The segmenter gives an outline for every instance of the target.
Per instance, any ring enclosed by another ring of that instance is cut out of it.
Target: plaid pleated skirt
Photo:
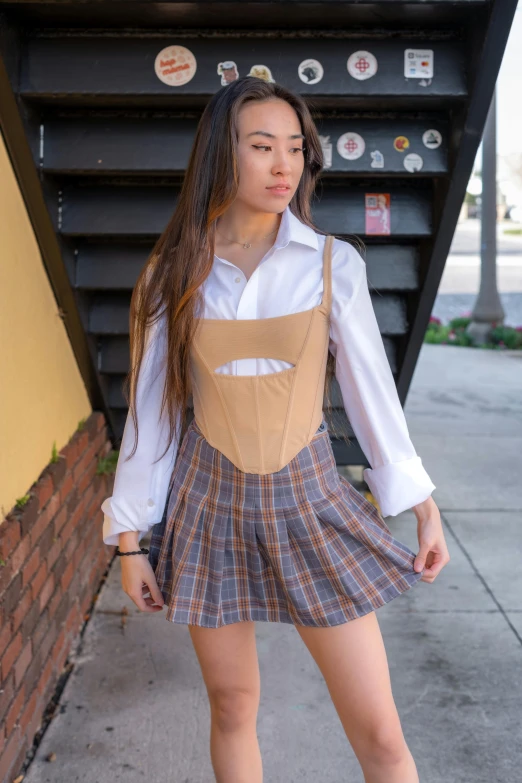
[[[309,443],[282,470],[266,475],[243,473],[225,455],[209,444],[193,418],[179,447],[162,520],[152,528],[148,558],[167,607],[166,620],[214,628],[240,621],[273,621],[308,626],[332,626],[363,616],[411,588],[423,575],[413,569],[415,554],[395,537],[375,507],[338,472],[325,419]]]

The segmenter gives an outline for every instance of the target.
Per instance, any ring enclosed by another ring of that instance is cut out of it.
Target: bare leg
[[[262,783],[263,776],[261,756],[257,736],[257,717],[260,695],[260,677],[255,637],[255,622],[243,621],[215,629],[192,625],[188,626],[207,690],[211,709],[210,754],[214,772],[217,783]]]
[[[366,783],[420,783],[414,761],[404,737],[392,692],[387,658],[381,633],[375,611],[353,620],[333,627],[310,627],[299,625],[295,626],[318,666],[323,676],[347,737],[361,765]]]

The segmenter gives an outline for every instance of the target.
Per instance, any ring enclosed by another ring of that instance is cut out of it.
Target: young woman
[[[431,481],[413,447],[371,303],[364,260],[350,243],[322,233],[311,224],[310,204],[322,165],[322,149],[306,102],[280,86],[249,75],[221,88],[209,102],[200,120],[177,207],[139,277],[132,296],[130,319],[131,366],[125,392],[129,406],[112,495],[104,501],[103,542],[120,547],[123,589],[142,611],[160,611],[166,603],[168,620],[188,625],[211,705],[211,758],[217,782],[262,781],[262,767],[256,733],[259,681],[254,621],[292,622],[322,672],[343,726],[368,783],[418,783],[416,768],[404,738],[392,694],[386,656],[375,610],[421,581],[432,583],[449,558]],[[382,513],[337,472],[323,403],[332,415],[328,384],[335,373],[350,423],[371,466],[364,474]],[[383,518],[411,508],[417,517],[418,555],[393,536]],[[139,540],[152,529],[150,552],[139,548]],[[190,395],[195,414],[186,427]]]

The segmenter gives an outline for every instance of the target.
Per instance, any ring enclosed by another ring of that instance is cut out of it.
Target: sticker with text
[[[194,77],[197,66],[196,59],[192,52],[184,46],[178,45],[173,45],[164,48],[158,54],[155,59],[154,67],[156,75],[161,81],[170,86],[181,86],[187,83]]]
[[[430,79],[433,77],[434,67],[434,52],[430,49],[406,49],[404,55],[404,76],[407,78]]]
[[[403,159],[404,166],[408,172],[413,173],[421,170],[423,166],[423,160],[421,156],[415,153],[410,153]]]
[[[390,216],[390,193],[365,193],[365,234],[370,235],[390,235],[390,229],[391,225]]]

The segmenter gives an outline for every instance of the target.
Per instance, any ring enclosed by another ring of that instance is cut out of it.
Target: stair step
[[[177,201],[178,188],[168,187],[114,187],[95,185],[65,185],[62,192],[62,215],[60,231],[64,236],[119,237],[136,237],[159,236],[169,221]],[[313,219],[320,230],[339,235],[350,233],[365,237],[365,193],[385,192],[390,194],[390,236],[411,238],[430,236],[432,231],[432,182],[428,179],[415,181],[415,186],[398,182],[368,182],[366,188],[358,184],[349,188],[344,185],[325,185],[321,198],[313,207]]]
[[[182,174],[186,169],[190,152],[194,139],[198,120],[179,117],[95,117],[83,115],[67,118],[55,117],[45,121],[41,166],[46,173],[63,176],[81,174],[86,176],[120,174],[131,174],[136,178],[140,175]],[[369,119],[365,118],[326,119],[316,123],[319,133],[331,147],[330,159],[323,170],[323,177],[340,174],[349,176],[364,173],[377,177],[396,173],[408,178],[430,175],[446,175],[448,170],[447,153],[448,123],[437,114],[420,119],[411,119],[406,117]],[[357,134],[364,140],[364,153],[353,161],[344,157],[337,150],[337,141],[349,131]],[[423,133],[432,129],[438,130],[443,138],[440,146],[434,149],[427,148],[423,141]],[[422,169],[417,172],[408,172],[404,164],[406,154],[414,153],[422,157]],[[394,140],[402,135],[408,139],[407,153],[394,149]],[[382,154],[382,168],[375,168],[373,155],[376,151]]]

